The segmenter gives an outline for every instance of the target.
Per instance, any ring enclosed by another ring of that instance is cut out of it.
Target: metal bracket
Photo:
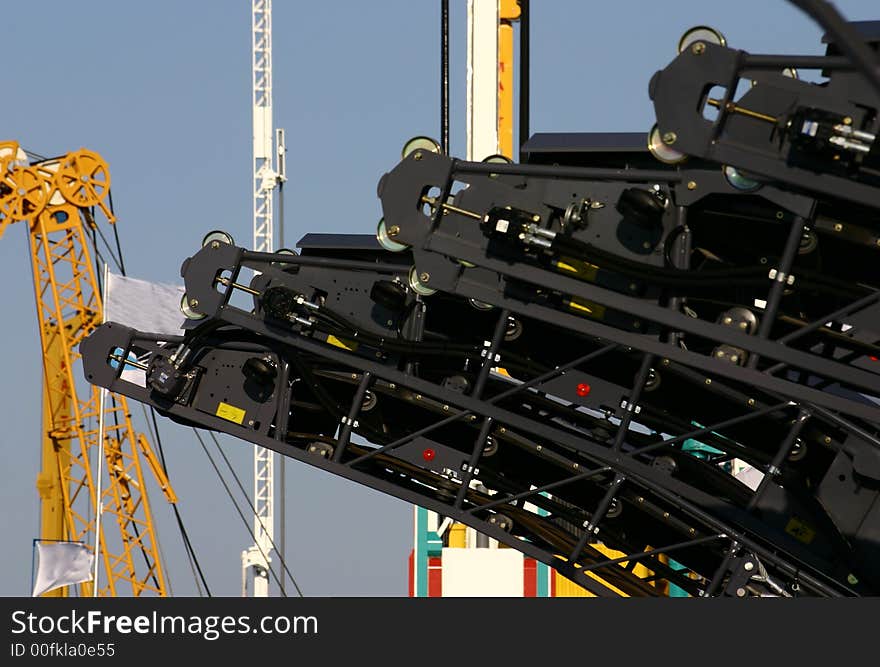
[[[768,276],[769,279],[774,280],[781,283],[786,283],[789,285],[793,285],[795,282],[795,276],[792,274],[787,274],[778,270],[774,268],[775,269],[770,269]]]

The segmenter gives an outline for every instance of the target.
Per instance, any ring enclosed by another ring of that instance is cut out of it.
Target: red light
[[[874,356],[870,356],[869,358],[872,362],[876,362],[878,361],[878,357]]]
[[[583,397],[587,396],[590,393],[591,389],[590,385],[585,383],[579,383],[576,388],[576,392],[578,396]]]
[[[426,448],[423,452],[423,458],[427,461],[431,461],[435,458],[436,454],[435,450],[430,448]]]

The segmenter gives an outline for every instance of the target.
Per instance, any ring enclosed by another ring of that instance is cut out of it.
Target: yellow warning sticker
[[[339,338],[333,335],[328,335],[327,339],[327,343],[346,350],[351,351],[355,351],[359,345],[356,342],[345,339]]]
[[[792,517],[786,525],[785,531],[796,539],[806,544],[810,544],[816,536],[816,533],[814,529],[806,523],[796,517]]]
[[[220,402],[216,412],[216,416],[241,425],[246,414],[245,410],[233,406],[224,402]]]

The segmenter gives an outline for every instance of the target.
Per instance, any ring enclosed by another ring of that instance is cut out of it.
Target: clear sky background
[[[14,139],[37,154],[56,155],[83,147],[100,152],[110,164],[113,196],[129,276],[178,284],[181,260],[195,252],[205,231],[227,229],[241,246],[251,244],[251,25],[249,0],[79,0],[3,2],[5,58],[0,139]],[[287,245],[307,232],[372,233],[382,212],[375,191],[378,178],[397,163],[404,140],[418,134],[439,135],[439,0],[302,2],[274,0],[274,121],[287,130],[289,179],[285,191]],[[819,29],[790,4],[781,0],[708,1],[704,0],[618,1],[532,0],[532,131],[648,131],[654,120],[647,89],[650,76],[673,59],[679,37],[690,25],[707,24],[722,30],[731,46],[755,53],[824,53]],[[290,460],[287,465],[287,563],[307,596],[406,596],[412,510],[410,505]],[[41,373],[40,350],[25,230],[19,222],[0,239],[0,561],[0,595],[29,595],[32,543],[39,530],[38,497],[34,484],[39,465]],[[190,430],[160,420],[169,471],[190,536],[214,595],[240,594],[240,551],[252,542]],[[451,0],[451,153],[464,156],[466,1]],[[155,487],[149,489],[166,565],[175,595],[197,594],[169,506]],[[223,447],[250,491],[253,454],[249,443],[222,437]],[[837,7],[851,20],[880,19],[877,0],[838,0]]]

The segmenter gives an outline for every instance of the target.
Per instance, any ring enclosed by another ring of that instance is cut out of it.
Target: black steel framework
[[[621,135],[587,138],[593,145],[521,149],[529,164],[473,163],[415,149],[379,181],[384,220],[378,238],[306,236],[297,255],[250,252],[213,238],[182,265],[188,316],[195,318],[183,337],[159,336],[108,322],[82,344],[88,380],[148,404],[173,420],[226,433],[436,511],[539,559],[597,595],[660,596],[671,583],[696,596],[877,595],[880,589],[880,396],[880,286],[875,269],[880,243],[876,69],[877,40],[853,44],[853,29],[820,2],[796,2],[826,23],[831,42],[826,57],[755,55],[696,40],[650,82],[659,125],[639,152]],[[780,74],[783,66],[823,68],[830,81],[821,87]],[[749,485],[733,474],[733,465],[751,467],[759,479]],[[528,7],[524,2],[521,50],[528,56]],[[528,110],[527,66],[521,73],[521,108]],[[747,76],[758,83],[738,99],[736,83]],[[448,113],[441,101],[441,139],[448,146]],[[441,44],[446,53],[448,8],[443,2]],[[707,97],[713,84],[727,87],[718,100]],[[444,54],[440,90],[447,91],[447,58]],[[708,105],[719,109],[711,121],[702,113]]]

